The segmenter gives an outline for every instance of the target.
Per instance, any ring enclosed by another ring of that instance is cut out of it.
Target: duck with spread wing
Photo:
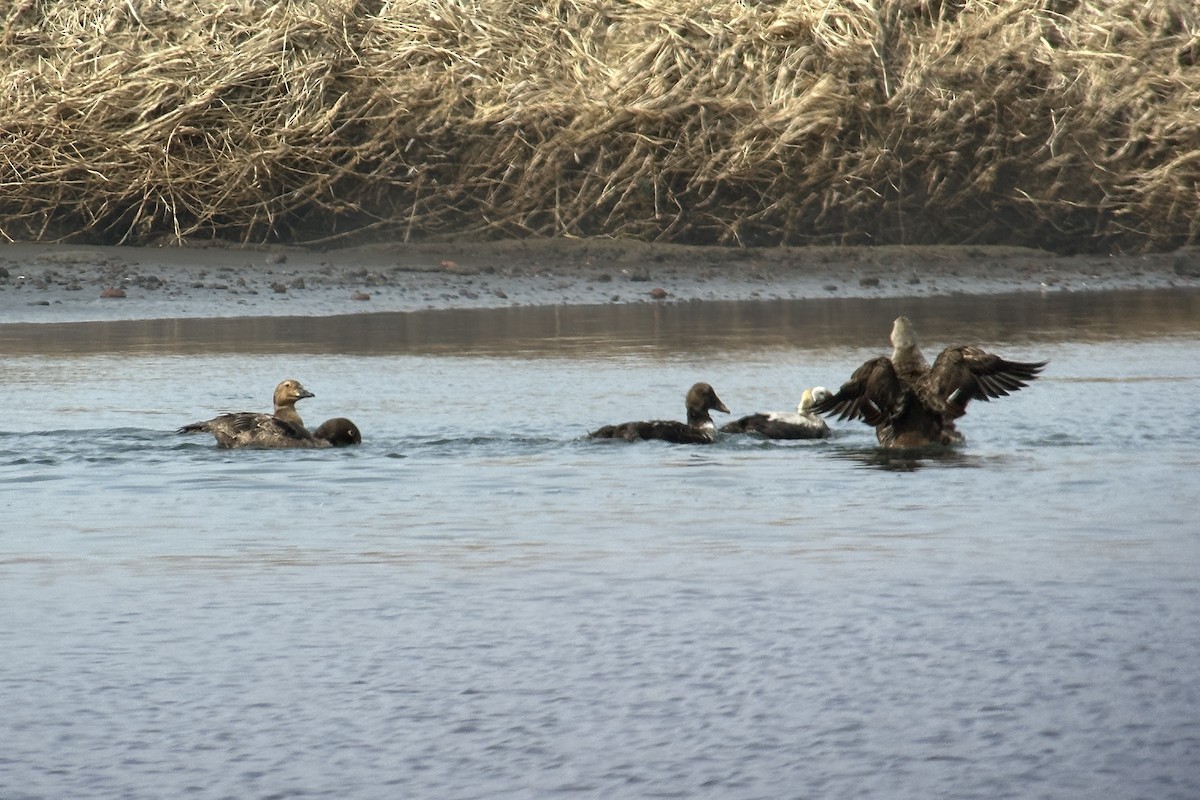
[[[920,349],[913,325],[906,316],[895,319],[891,335],[893,356],[873,358],[862,364],[839,390],[813,404],[812,410],[824,414],[836,414],[839,420],[856,419],[874,427],[880,446],[892,448],[911,448],[932,445],[952,445],[965,441],[955,424],[972,400],[988,401],[1017,391],[1039,376],[1048,361],[1030,362],[1008,360],[974,345],[951,346],[944,349],[930,366]]]

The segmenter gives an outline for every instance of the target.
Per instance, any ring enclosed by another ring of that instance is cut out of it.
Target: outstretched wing
[[[872,426],[881,425],[894,416],[903,403],[908,390],[897,375],[890,359],[883,357],[877,357],[862,364],[841,387],[837,392],[813,404],[812,411],[826,415],[835,414],[839,420],[858,419]]]
[[[975,346],[947,347],[938,357],[924,381],[923,387],[928,395],[927,400],[943,408],[944,412],[956,417],[965,414],[967,404],[974,399],[985,401],[1004,396],[1025,387],[1038,376],[1048,362],[1021,362],[1008,360]]]

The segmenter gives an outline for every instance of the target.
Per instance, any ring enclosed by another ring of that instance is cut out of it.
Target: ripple
[[[185,372],[190,385],[224,387],[229,375],[291,373],[291,357],[238,355],[105,362],[97,409],[56,412],[53,399],[95,363],[52,364],[59,383],[24,382],[17,418],[38,431],[0,433],[0,490],[8,523],[0,537],[0,648],[5,658],[0,697],[8,729],[0,781],[31,796],[374,797],[385,784],[403,796],[448,798],[593,794],[616,797],[880,797],[1195,796],[1200,713],[1193,685],[1200,640],[1194,621],[1198,607],[1192,395],[1170,380],[1050,381],[969,414],[965,447],[917,453],[879,451],[866,425],[840,425],[830,441],[782,443],[728,436],[705,448],[585,441],[589,423],[679,405],[679,386],[712,375],[729,405],[759,405],[862,360],[866,347],[622,359],[526,360],[305,357],[326,408],[350,408],[369,436],[361,447],[318,451],[230,451],[139,424],[141,408],[161,406],[161,420],[191,419],[169,377]],[[1049,355],[1063,378],[1108,374],[1113,347],[1062,342]],[[1197,343],[1133,344],[1120,353],[1144,378]],[[531,401],[498,410],[476,401],[478,385]],[[188,406],[219,407],[225,396],[189,398]]]

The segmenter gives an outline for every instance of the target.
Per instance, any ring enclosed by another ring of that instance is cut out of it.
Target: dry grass
[[[965,242],[1028,244],[1062,250],[1166,249],[1200,238],[1200,11],[1193,0],[778,0],[774,3],[727,0],[298,0],[8,0],[0,9],[0,237],[142,243],[199,239],[330,241],[340,236],[618,236],[654,240],[755,244]]]

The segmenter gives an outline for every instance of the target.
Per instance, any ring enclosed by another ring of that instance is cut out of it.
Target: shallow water
[[[1,326],[0,497],[6,517],[0,541],[0,733],[0,797],[797,797],[1200,797],[1200,650],[1197,525],[1200,296],[1190,292],[1050,297],[623,307],[281,320],[50,326]],[[792,406],[805,385],[837,385],[862,359],[882,352],[895,314],[910,313],[931,350],[961,334],[1016,359],[1051,359],[1044,378],[1012,397],[974,406],[962,423],[968,445],[943,455],[880,454],[867,427],[839,422],[830,441],[777,443],[731,436],[708,448],[584,441],[587,429],[627,419],[682,416],[682,394],[694,380],[710,380],[735,414]],[[305,452],[227,452],[173,428],[228,408],[261,407],[277,379],[296,376],[318,395],[300,406],[310,422],[345,413],[365,431],[361,448]]]

